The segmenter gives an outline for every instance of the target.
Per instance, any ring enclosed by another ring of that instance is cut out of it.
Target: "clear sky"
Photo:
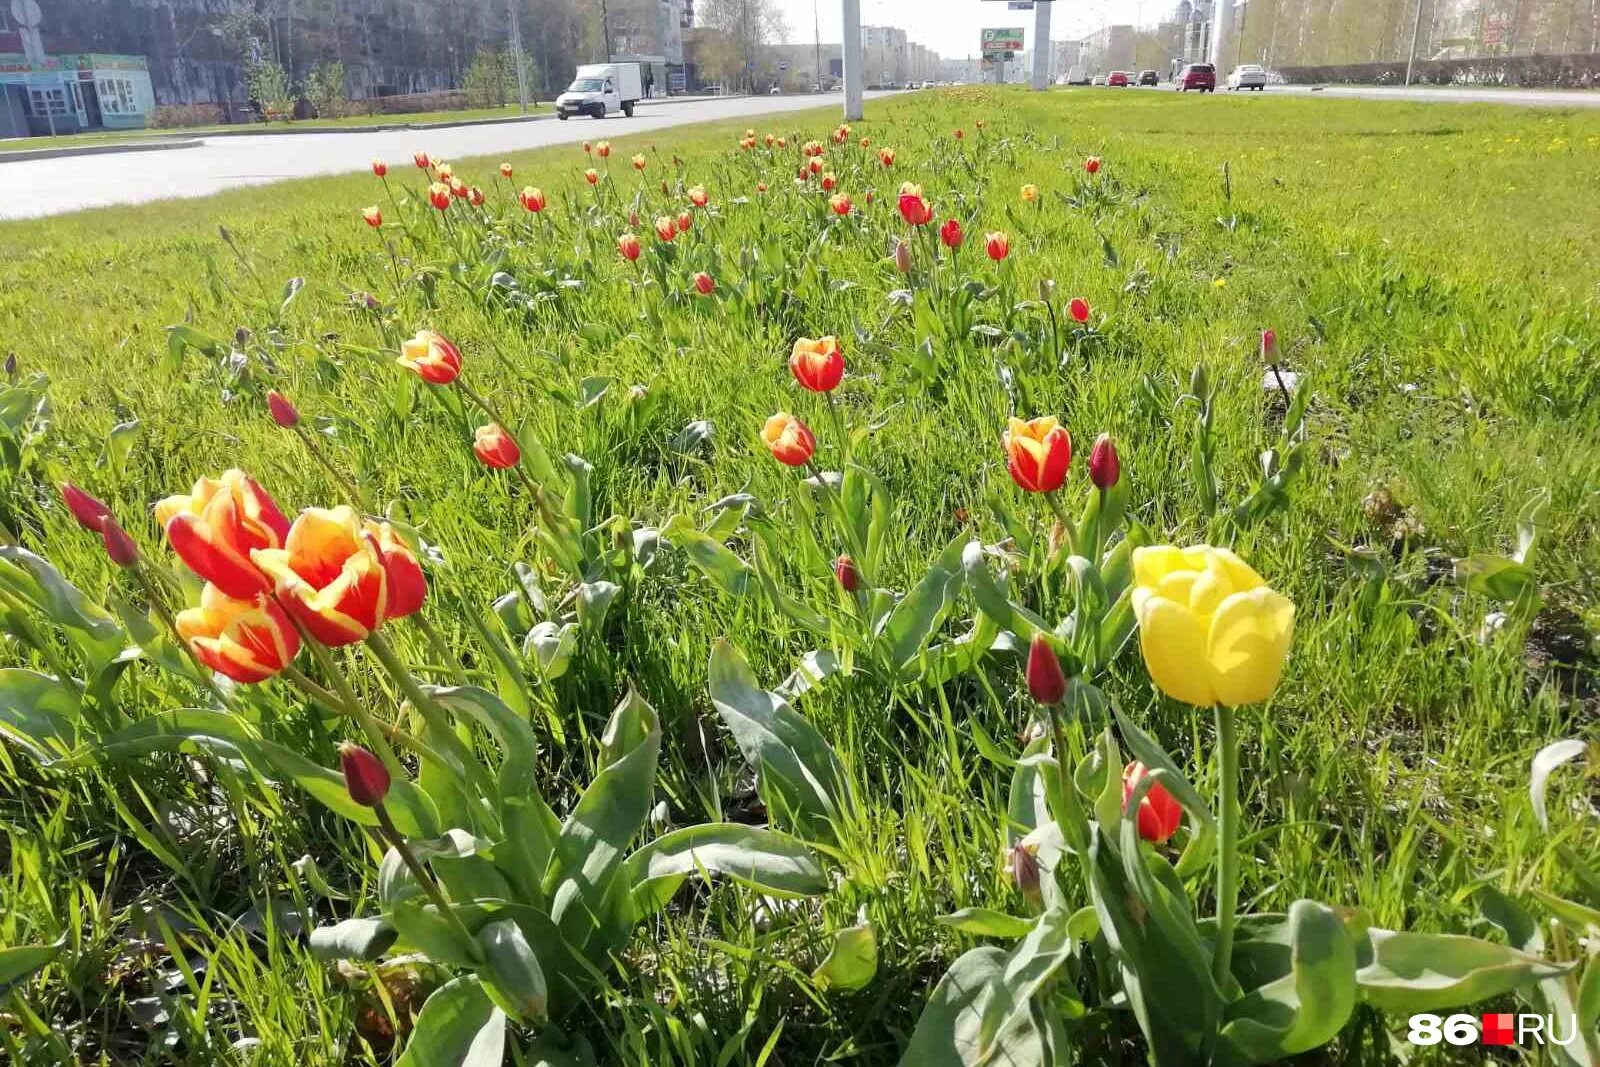
[[[1005,0],[861,0],[863,25],[893,25],[907,30],[909,37],[948,58],[963,58],[976,52],[982,27],[1025,27],[1027,48],[1033,48],[1034,12],[1009,10]],[[1052,0],[1051,35],[1055,40],[1082,37],[1106,24],[1143,22],[1150,25],[1169,15],[1177,0]],[[841,0],[805,0],[774,0],[786,18],[791,42],[813,41],[814,11],[822,42],[838,42],[841,38]]]

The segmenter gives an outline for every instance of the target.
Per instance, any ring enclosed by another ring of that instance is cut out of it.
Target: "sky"
[[[1023,27],[1026,31],[1026,48],[1033,49],[1034,11],[1010,11],[1005,0],[861,0],[863,25],[889,25],[905,29],[911,38],[947,58],[963,58],[977,52],[981,28],[987,27]],[[1061,40],[1085,36],[1107,24],[1143,22],[1150,25],[1169,15],[1177,0],[1052,0],[1051,38]],[[841,38],[841,0],[774,0],[787,21],[790,42],[812,42],[814,20],[820,24],[820,41],[837,43]]]

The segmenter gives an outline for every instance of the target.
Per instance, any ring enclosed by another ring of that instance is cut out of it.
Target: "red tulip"
[[[898,202],[899,211],[905,221],[910,225],[919,226],[927,224],[932,219],[932,208],[923,196],[919,186],[908,183],[902,187]]]
[[[272,582],[254,558],[257,551],[281,548],[291,531],[290,524],[269,495],[239,469],[229,469],[219,479],[201,478],[190,494],[167,497],[156,505],[155,513],[174,551],[192,571],[232,598],[247,599],[272,589]]]
[[[833,173],[829,172],[822,175],[820,182],[821,187],[824,192],[832,192],[837,186],[837,177]]]
[[[522,206],[528,211],[534,213],[542,212],[545,208],[547,203],[546,196],[538,187],[527,186],[519,193],[519,200]]]
[[[364,220],[370,227],[377,228],[382,225],[382,216],[380,208],[374,204],[363,209],[362,214]]]
[[[371,169],[373,174],[378,177],[383,178],[387,172],[387,166],[385,162],[379,159],[373,159],[371,162]]]
[[[1270,364],[1276,362],[1277,350],[1277,340],[1275,330],[1268,328],[1262,331],[1260,338],[1260,350],[1263,361]]]
[[[1026,421],[1013,417],[1009,421],[1004,440],[1010,476],[1019,487],[1030,492],[1054,492],[1063,484],[1070,465],[1072,449],[1069,433],[1052,417],[1041,417]]]
[[[591,185],[596,185],[599,179],[599,172],[592,168],[585,169],[584,177],[587,183]]]
[[[499,167],[499,171],[502,177],[507,179],[511,179],[513,175],[513,166],[508,162],[503,162]]]
[[[630,233],[619,235],[617,242],[618,251],[627,261],[636,261],[640,256],[642,247],[637,237]]]
[[[267,402],[270,415],[274,422],[282,428],[293,428],[298,424],[300,417],[298,411],[292,403],[278,391],[274,389],[269,391],[267,395]]]
[[[1102,433],[1093,444],[1089,460],[1089,475],[1092,483],[1100,490],[1110,490],[1118,483],[1120,475],[1120,460],[1115,446],[1109,435]]]
[[[102,520],[101,530],[103,545],[108,556],[114,564],[125,569],[136,565],[140,557],[140,553],[136,544],[121,526],[114,517],[108,514]]]
[[[414,372],[426,382],[436,385],[444,385],[453,382],[459,374],[462,366],[462,357],[456,346],[442,335],[430,330],[419,330],[412,338],[402,343],[402,354],[396,362]]]
[[[585,154],[589,154],[593,152],[593,147],[589,141],[584,141],[581,147]]]
[[[789,363],[789,367],[796,381],[803,387],[814,392],[830,392],[839,385],[846,367],[836,337],[826,336],[818,339],[802,337],[795,341]]]
[[[847,216],[851,213],[853,205],[848,195],[840,193],[830,197],[829,204],[834,213],[841,216]]]
[[[1142,840],[1158,844],[1164,843],[1171,838],[1182,822],[1183,809],[1164,786],[1158,782],[1153,784],[1140,803],[1137,815],[1137,829]],[[1142,762],[1134,761],[1127,765],[1122,775],[1124,811],[1136,788],[1150,772]]]
[[[242,684],[255,684],[273,677],[294,659],[300,648],[300,635],[282,607],[269,595],[260,592],[246,599],[231,598],[214,584],[208,582],[202,591],[199,606],[180,612],[175,619],[175,629],[198,659],[210,669]]]
[[[662,242],[672,242],[677,232],[673,218],[662,216],[656,219],[653,224],[656,235]]]
[[[386,767],[373,753],[355,743],[345,742],[339,746],[340,761],[347,792],[353,801],[365,807],[375,807],[383,802],[391,785],[391,777]]]
[[[428,193],[430,202],[435,208],[441,211],[445,210],[451,205],[451,187],[441,182],[432,182],[429,187]]]
[[[100,533],[102,520],[110,515],[110,508],[97,498],[70,483],[62,483],[60,490],[63,502],[75,520],[88,531],[96,533]]]
[[[985,235],[985,250],[988,257],[997,262],[1004,260],[1009,255],[1009,238],[1004,232],[992,232]]]
[[[1038,702],[1045,705],[1052,705],[1060,702],[1066,696],[1067,682],[1059,659],[1046,637],[1041,633],[1035,633],[1031,641],[1025,671],[1025,680],[1031,696]],[[1064,758],[1063,754],[1057,753],[1058,758]]]
[[[1097,174],[1101,168],[1101,159],[1095,155],[1087,158],[1084,164],[1084,168],[1087,173],[1091,175]]]
[[[1086,300],[1080,297],[1072,299],[1069,305],[1069,313],[1074,320],[1081,324],[1086,324],[1090,317],[1090,306]]]
[[[488,424],[475,429],[473,451],[483,464],[496,469],[505,469],[515,466],[521,459],[520,449],[515,439],[497,424]]]
[[[958,219],[950,218],[939,228],[939,238],[945,246],[952,249],[959,248],[964,240],[964,235]]]
[[[425,171],[431,168],[432,164],[430,156],[424,152],[415,152],[413,158],[416,167]]]
[[[419,610],[425,601],[427,592],[426,580],[420,564],[408,543],[403,540],[388,522],[375,522],[368,520],[363,523],[363,532],[375,547],[385,572],[387,589],[384,617],[385,621],[408,616]]]
[[[842,554],[835,560],[834,571],[837,582],[845,591],[853,593],[858,590],[860,583],[859,573],[852,557],[846,554]]]
[[[711,275],[702,271],[694,274],[692,279],[694,288],[701,296],[709,296],[715,290],[715,282]]]
[[[891,168],[895,162],[896,156],[895,149],[888,147],[884,147],[879,150],[878,157],[883,167],[887,168]]]
[[[693,218],[692,213],[686,210],[679,213],[676,222],[678,233],[686,233],[692,228],[693,222]]]
[[[775,459],[789,466],[799,467],[809,462],[815,451],[816,444],[814,436],[804,422],[785,412],[779,412],[770,417],[765,423],[761,432],[762,439]]]
[[[688,189],[687,196],[690,202],[696,207],[703,207],[707,206],[709,198],[707,192],[703,186],[696,185]]]
[[[595,153],[602,158],[608,158],[611,151],[611,147],[608,141],[600,141],[595,146]]]
[[[764,182],[758,182],[756,188],[757,194],[764,194],[767,190],[767,184]]]
[[[964,138],[964,131],[960,128],[956,128],[954,131],[954,135],[955,139],[960,140]]]

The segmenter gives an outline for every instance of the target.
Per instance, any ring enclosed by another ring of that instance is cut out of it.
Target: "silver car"
[[[1243,89],[1249,89],[1263,92],[1267,83],[1267,72],[1262,66],[1255,64],[1242,64],[1234,69],[1228,76],[1226,82],[1229,91],[1237,91]]]

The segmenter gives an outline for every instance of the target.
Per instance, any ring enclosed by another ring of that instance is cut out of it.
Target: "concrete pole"
[[[1036,0],[1034,7],[1035,11],[1035,21],[1033,39],[1033,63],[1031,87],[1033,91],[1042,91],[1048,88],[1051,59],[1050,26],[1052,3],[1048,0]]]
[[[1212,35],[1208,59],[1217,69],[1219,80],[1224,74],[1223,68],[1226,54],[1225,50],[1231,34],[1231,26],[1233,10],[1233,0],[1214,0],[1212,24]]]
[[[863,117],[863,61],[861,33],[861,13],[860,0],[842,0],[842,58],[844,85],[844,116],[846,121],[860,121]]]
[[[1422,0],[1417,0],[1417,4],[1415,16],[1413,34],[1408,59],[1404,83],[1408,88],[1412,82],[1414,65],[1420,33],[1420,28],[1422,12]]]

